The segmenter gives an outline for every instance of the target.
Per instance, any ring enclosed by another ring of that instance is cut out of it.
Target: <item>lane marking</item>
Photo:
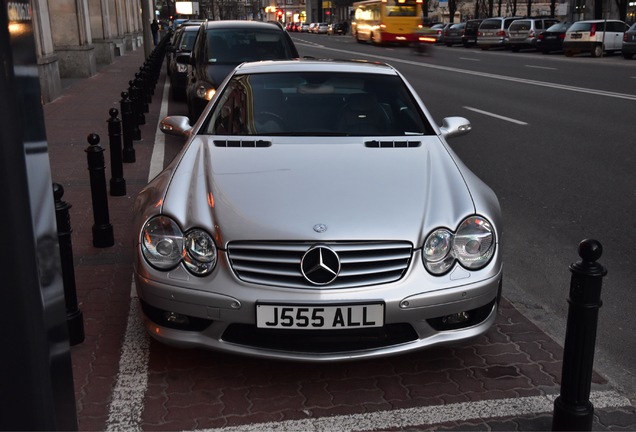
[[[145,404],[144,400],[148,384],[148,376],[150,341],[143,324],[133,277],[131,285],[129,312],[117,377],[112,396],[106,428],[106,432],[120,432],[141,431],[141,419]],[[163,168],[165,148],[165,138],[157,125],[149,172],[148,181],[152,180]],[[169,88],[169,82],[166,78],[164,85],[160,110],[159,121],[167,115]]]
[[[553,67],[549,67],[533,65],[524,65],[525,67],[537,69],[548,70],[558,70],[558,69]]]
[[[553,412],[554,401],[558,395],[545,395],[543,396],[497,399],[431,406],[357,414],[263,423],[213,429],[202,429],[197,432],[266,432],[309,431],[343,431],[386,430],[438,425],[453,422],[511,417]],[[599,391],[590,393],[590,400],[596,409],[608,408],[631,407],[629,399],[613,391]]]
[[[462,107],[466,109],[477,113],[478,113],[506,121],[517,124],[522,125],[528,125],[528,123],[518,120],[507,117],[492,113],[493,112],[484,111],[476,108],[465,106]]]
[[[479,62],[482,60],[480,59],[474,58],[460,57],[458,58],[461,60],[465,60]]]
[[[402,63],[420,67],[464,74],[506,81],[511,81],[531,85],[552,88],[562,90],[582,93],[636,101],[636,95],[630,94],[590,89],[586,88],[552,83],[488,73],[468,70],[413,61],[394,58],[379,55],[369,54],[364,54],[365,56],[379,59],[388,63]],[[355,58],[360,58],[360,53],[341,49],[320,46],[321,49],[344,53],[356,56]]]

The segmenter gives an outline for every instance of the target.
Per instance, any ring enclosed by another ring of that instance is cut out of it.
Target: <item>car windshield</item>
[[[207,59],[210,64],[238,64],[250,61],[277,59],[286,59],[294,57],[289,46],[284,39],[285,33],[281,31],[261,29],[257,30],[251,29],[233,29],[211,29],[206,32],[207,42]]]
[[[196,39],[197,31],[184,31],[183,35],[182,36],[179,41],[179,45],[178,49],[181,50],[191,51],[194,45],[194,43]]]
[[[408,135],[434,134],[433,130],[402,80],[394,75],[306,72],[288,72],[233,76],[218,97],[214,107],[201,130],[202,134],[223,135],[331,136]]]
[[[574,23],[569,29],[569,31],[573,32],[580,31],[584,31],[586,32],[591,30],[593,23],[577,22],[579,23]]]
[[[563,32],[567,30],[570,26],[572,24],[566,23],[558,23],[549,27],[546,31],[549,32]]]

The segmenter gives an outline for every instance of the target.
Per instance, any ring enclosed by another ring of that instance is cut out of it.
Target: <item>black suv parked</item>
[[[235,67],[244,62],[265,60],[298,58],[299,54],[291,38],[281,25],[275,22],[235,21],[209,21],[201,25],[190,58],[190,74],[188,78],[187,95],[188,115],[192,124],[197,120],[223,80]]]
[[[466,21],[464,32],[462,36],[462,42],[465,47],[475,46],[477,42],[477,34],[479,26],[483,19],[473,19]]]

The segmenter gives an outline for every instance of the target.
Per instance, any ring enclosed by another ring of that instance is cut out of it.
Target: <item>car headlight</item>
[[[217,260],[217,248],[211,236],[206,232],[200,229],[194,229],[184,235],[175,221],[165,216],[158,216],[151,219],[144,225],[141,235],[141,247],[143,255],[150,265],[161,270],[168,270],[174,268],[183,260],[186,268],[192,273],[198,276],[203,276],[210,273],[215,267]]]
[[[428,271],[436,275],[441,275],[448,271],[453,265],[456,260],[465,268],[473,270],[479,269],[487,265],[494,253],[495,247],[495,239],[494,230],[490,222],[484,218],[477,216],[471,216],[460,223],[455,233],[443,228],[436,229],[427,237],[423,245],[422,256],[424,264]]]
[[[215,266],[217,259],[217,250],[214,241],[208,233],[200,229],[196,229],[189,232],[185,238],[185,247],[186,253],[184,257],[184,262],[189,271],[197,275],[204,275],[209,273]]]
[[[183,255],[183,235],[177,224],[170,218],[163,216],[159,216],[149,220],[142,229],[141,244],[143,255],[150,264],[159,269],[165,270],[176,267],[180,261]]]
[[[197,86],[196,90],[196,94],[199,98],[207,100],[210,101],[216,92],[216,89],[208,85],[205,85],[201,84]]]

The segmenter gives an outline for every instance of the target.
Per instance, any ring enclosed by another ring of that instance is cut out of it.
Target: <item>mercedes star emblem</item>
[[[315,285],[325,285],[334,281],[340,272],[340,260],[336,252],[326,246],[319,245],[309,249],[304,255],[301,261],[301,271],[306,280]]]
[[[315,225],[314,224],[313,228],[315,232],[322,233],[326,231],[327,229],[327,225],[320,223]]]

